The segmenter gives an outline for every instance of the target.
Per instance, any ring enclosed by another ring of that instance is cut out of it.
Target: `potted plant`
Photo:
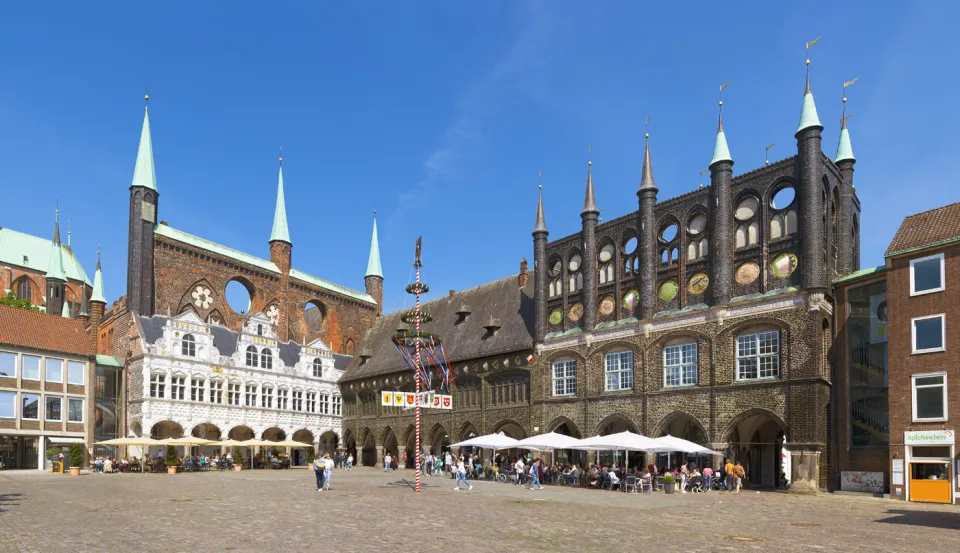
[[[79,443],[74,443],[70,445],[69,454],[69,465],[70,463],[69,474],[72,476],[79,476],[82,464],[83,464],[83,446]]]
[[[167,468],[168,474],[176,474],[179,465],[179,461],[174,446],[168,445],[166,449],[165,464]]]
[[[668,474],[663,478],[664,488],[664,493],[671,494],[675,493],[675,487],[676,485],[674,475]]]
[[[234,471],[238,472],[242,471],[244,461],[242,449],[238,446],[234,446],[233,453]]]
[[[315,448],[311,446],[306,448],[306,463],[308,466],[311,465],[316,458]]]

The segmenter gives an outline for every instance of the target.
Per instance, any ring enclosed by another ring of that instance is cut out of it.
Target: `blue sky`
[[[707,3],[679,8],[636,2],[435,2],[291,3],[265,9],[263,3],[65,3],[41,10],[27,2],[0,7],[0,48],[4,53],[0,91],[0,225],[47,237],[51,232],[55,200],[60,200],[62,220],[71,219],[74,246],[92,278],[97,242],[101,243],[108,301],[124,294],[128,197],[142,119],[144,85],[148,83],[161,219],[182,230],[267,258],[276,187],[278,146],[284,145],[284,177],[295,268],[362,290],[374,207],[378,210],[388,312],[405,302],[416,236],[424,235],[424,279],[437,293],[470,287],[517,272],[521,257],[531,260],[538,171],[543,171],[546,218],[553,239],[579,230],[588,146],[592,146],[597,201],[605,220],[636,210],[642,158],[644,117],[649,117],[654,170],[661,200],[694,189],[713,152],[718,84],[732,81],[724,96],[725,128],[737,174],[761,166],[766,144],[775,143],[771,161],[792,155],[803,92],[803,42],[824,36],[812,50],[812,85],[824,130],[824,150],[832,156],[837,145],[842,81],[861,77],[848,91],[857,190],[862,203],[862,265],[881,264],[883,252],[903,216],[959,200],[951,163],[960,146],[958,47],[953,26],[960,8],[953,3],[864,3],[800,2],[778,9],[767,3]]]

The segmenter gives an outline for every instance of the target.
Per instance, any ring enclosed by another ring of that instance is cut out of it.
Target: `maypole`
[[[421,469],[421,459],[420,455],[421,445],[420,378],[418,373],[422,371],[422,362],[420,348],[421,314],[420,305],[420,295],[421,291],[420,274],[421,263],[420,259],[421,243],[422,236],[417,242],[414,267],[416,272],[415,300],[415,334],[417,339],[415,341],[415,355],[416,361],[415,380],[416,384],[415,407],[415,431],[416,435],[415,452],[416,458],[415,489],[416,493],[420,493]]]

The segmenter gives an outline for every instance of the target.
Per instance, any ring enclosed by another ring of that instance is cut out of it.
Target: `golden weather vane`
[[[282,166],[282,164],[283,159],[282,152],[283,146],[281,145],[279,149],[279,161]]]
[[[709,173],[709,168],[708,170],[704,170],[700,172],[700,182],[699,186],[702,190],[703,187],[702,178],[705,174]]]
[[[843,82],[843,93],[842,97],[843,109],[843,113],[841,121],[841,127],[845,122],[850,117],[846,115],[846,105],[847,99],[845,89],[853,84],[860,78],[858,77],[851,80]]]
[[[722,111],[723,102],[722,99],[722,93],[725,88],[730,84],[730,81],[728,80],[721,85],[719,89],[719,100],[718,104],[720,108],[721,113]]]
[[[649,124],[652,118],[652,116],[648,116],[645,120],[645,138],[649,138]]]
[[[768,152],[776,145],[772,143],[765,147],[765,165],[769,165],[768,154]]]
[[[805,64],[808,78],[809,76],[809,64],[810,66],[809,51],[810,47],[816,44],[820,40],[821,36],[818,36],[813,40],[805,43]]]

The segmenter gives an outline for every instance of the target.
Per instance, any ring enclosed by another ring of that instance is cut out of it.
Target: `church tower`
[[[821,182],[823,174],[823,166],[821,144],[823,127],[820,123],[810,86],[809,69],[809,59],[807,59],[807,76],[799,127],[795,135],[797,141],[799,177],[798,196],[799,201],[801,242],[800,261],[803,288],[813,291],[826,289],[827,285],[824,249],[825,240],[824,209],[824,191]]]
[[[655,212],[658,190],[653,177],[651,156],[649,146],[649,134],[645,132],[645,150],[642,171],[641,185],[637,193],[639,204],[638,238],[640,278],[639,318],[643,320],[652,318],[657,310],[656,281],[657,276],[656,265],[656,250],[657,224]]]
[[[852,149],[845,110],[846,100],[847,100],[845,91],[843,100],[844,112],[841,123],[841,129],[835,163],[841,172],[839,216],[839,231],[840,235],[837,239],[839,254],[839,274],[847,274],[859,270],[855,258],[855,241],[853,205],[854,187],[854,166],[856,162]],[[844,89],[853,82],[844,83]]]
[[[374,298],[377,304],[377,316],[382,315],[383,305],[383,279],[381,263],[378,240],[378,234],[376,220],[376,211],[374,211],[374,216],[373,229],[368,264],[364,280],[367,294]]]
[[[542,183],[539,188],[535,228],[532,233],[534,241],[534,265],[535,321],[534,325],[535,331],[534,339],[536,344],[542,343],[546,336],[547,296],[547,273],[546,246],[549,233],[545,223],[542,196]]]
[[[597,263],[596,228],[598,223],[599,209],[597,208],[592,180],[592,161],[588,161],[588,171],[584,207],[581,213],[583,238],[584,242],[583,262],[584,302],[584,331],[592,331],[596,325],[597,303],[596,284],[598,268]]]
[[[711,183],[710,192],[711,233],[712,243],[710,250],[712,257],[712,304],[719,305],[728,303],[731,297],[734,276],[733,271],[734,247],[734,228],[732,198],[732,170],[734,163],[730,154],[724,131],[721,111],[719,119],[714,151],[709,167]],[[722,99],[719,105],[722,111]]]
[[[277,335],[283,339],[289,338],[288,317],[282,312],[288,308],[286,301],[289,275],[291,267],[292,251],[292,244],[289,233],[286,214],[282,168],[282,151],[279,160],[279,166],[278,184],[274,220],[269,242],[271,261],[281,270],[279,299],[281,312],[277,325]]]
[[[145,107],[143,124],[133,179],[130,188],[130,215],[128,233],[128,266],[126,303],[128,310],[147,316],[153,316],[155,307],[154,276],[154,226],[156,222],[158,203],[158,196],[148,112],[149,108]]]
[[[48,268],[45,276],[46,286],[46,313],[54,315],[62,315],[65,307],[65,290],[66,278],[63,263],[62,251],[58,219],[59,210],[57,210],[54,230],[50,253]]]

